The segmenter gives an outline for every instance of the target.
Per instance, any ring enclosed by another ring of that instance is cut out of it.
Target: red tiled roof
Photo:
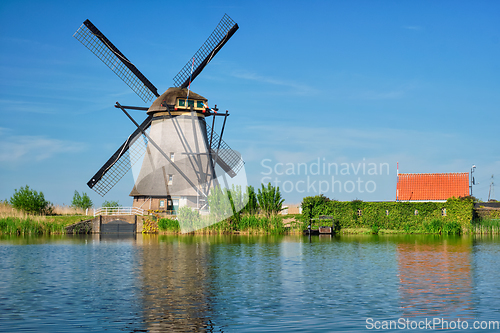
[[[469,196],[469,175],[466,171],[465,173],[443,173],[421,174],[398,174],[397,193],[397,200],[401,201],[414,200],[446,200],[449,198],[454,197]]]

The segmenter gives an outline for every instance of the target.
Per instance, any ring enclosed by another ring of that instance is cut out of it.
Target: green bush
[[[330,200],[322,194],[317,196],[307,197],[303,198],[302,205],[302,217],[304,222],[309,222],[309,220],[320,215],[325,215],[321,212],[327,211],[328,209],[327,205]]]
[[[441,220],[437,219],[433,219],[429,222],[424,222],[424,231],[427,233],[432,233],[437,234],[442,232],[443,228],[443,223]]]
[[[202,220],[201,222],[201,217],[198,210],[195,210],[187,206],[184,206],[179,209],[177,217],[179,222],[179,225],[182,225],[184,231],[185,230],[189,230],[194,231],[200,229],[203,225]]]
[[[15,208],[26,212],[30,214],[52,214],[52,205],[49,201],[45,200],[43,193],[31,190],[27,184],[25,187],[21,187],[19,190],[15,190],[13,195],[10,199],[10,204]]]
[[[462,229],[459,223],[455,221],[448,221],[450,222],[445,222],[443,227],[442,232],[443,234],[452,235],[459,235],[462,233]]]
[[[222,220],[227,217],[233,215],[232,205],[230,201],[229,192],[225,189],[224,189],[219,186],[215,186],[210,192],[207,199],[209,204],[210,210],[210,214],[213,220],[217,220],[218,221]],[[190,214],[189,212],[185,211],[185,214]]]
[[[158,221],[158,226],[159,230],[164,231],[179,232],[180,230],[179,222],[178,221],[174,219],[163,218]]]
[[[75,190],[71,206],[76,208],[87,209],[93,206],[93,203],[88,195],[84,192],[81,195]]]
[[[304,197],[302,204],[303,220],[308,221],[312,218],[316,218],[322,215],[332,216],[338,223],[341,228],[366,228],[376,232],[382,229],[403,231],[407,233],[451,233],[470,232],[473,213],[473,204],[471,199],[460,199],[452,198],[444,202],[364,202],[357,200],[349,202],[331,201],[324,196]],[[456,225],[460,227],[458,231]]]
[[[106,207],[110,208],[115,207],[122,207],[119,203],[119,201],[107,201],[107,200],[103,202],[102,207]]]

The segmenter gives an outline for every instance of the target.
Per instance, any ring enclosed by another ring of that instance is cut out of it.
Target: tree
[[[284,201],[281,197],[279,187],[273,187],[269,181],[267,188],[262,183],[261,186],[262,188],[258,190],[257,199],[262,212],[269,216],[278,214],[282,209],[282,205]]]
[[[327,203],[331,200],[322,194],[319,195],[306,197],[304,197],[301,205],[302,207],[302,214],[307,222],[308,221],[322,212],[325,211]]]
[[[48,214],[52,213],[52,204],[44,198],[44,194],[30,189],[28,185],[24,186],[26,187],[21,187],[19,190],[15,189],[14,193],[10,199],[10,204],[16,209],[25,211],[26,213],[35,214]]]
[[[76,208],[87,209],[93,206],[93,203],[87,194],[84,191],[81,196],[76,190],[75,190],[73,198],[71,205],[72,206]]]
[[[217,222],[226,218],[233,215],[232,209],[227,190],[219,186],[215,186],[210,192],[207,199],[209,204],[211,217]]]
[[[102,207],[122,207],[119,203],[118,201],[107,201],[107,200],[103,202]]]
[[[255,190],[253,186],[248,186],[245,195],[248,199],[246,204],[241,213],[245,213],[251,215],[255,215],[258,211],[259,207]]]

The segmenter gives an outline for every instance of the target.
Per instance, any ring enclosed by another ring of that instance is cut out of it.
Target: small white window
[[[419,213],[418,210],[415,210],[414,214],[416,217]]]
[[[170,156],[171,161],[174,161],[174,153],[172,152],[171,151]]]
[[[173,181],[173,175],[169,174],[171,175],[168,175],[168,185],[172,185]]]
[[[389,216],[389,210],[386,210],[386,216]]]
[[[362,212],[361,209],[358,209],[357,214],[358,216],[362,216]]]
[[[446,209],[447,208],[442,208],[442,216],[447,216]]]
[[[163,208],[164,206],[164,202],[165,204],[164,200],[160,200],[159,205],[160,208]]]

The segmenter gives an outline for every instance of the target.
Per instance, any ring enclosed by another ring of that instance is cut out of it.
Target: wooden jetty
[[[335,233],[335,222],[334,217],[330,216],[321,215],[317,218],[310,219],[308,227],[304,232],[307,235],[312,235],[329,234],[331,235]],[[325,225],[325,224],[329,224],[330,225]],[[316,230],[316,226],[317,224],[317,228]]]

